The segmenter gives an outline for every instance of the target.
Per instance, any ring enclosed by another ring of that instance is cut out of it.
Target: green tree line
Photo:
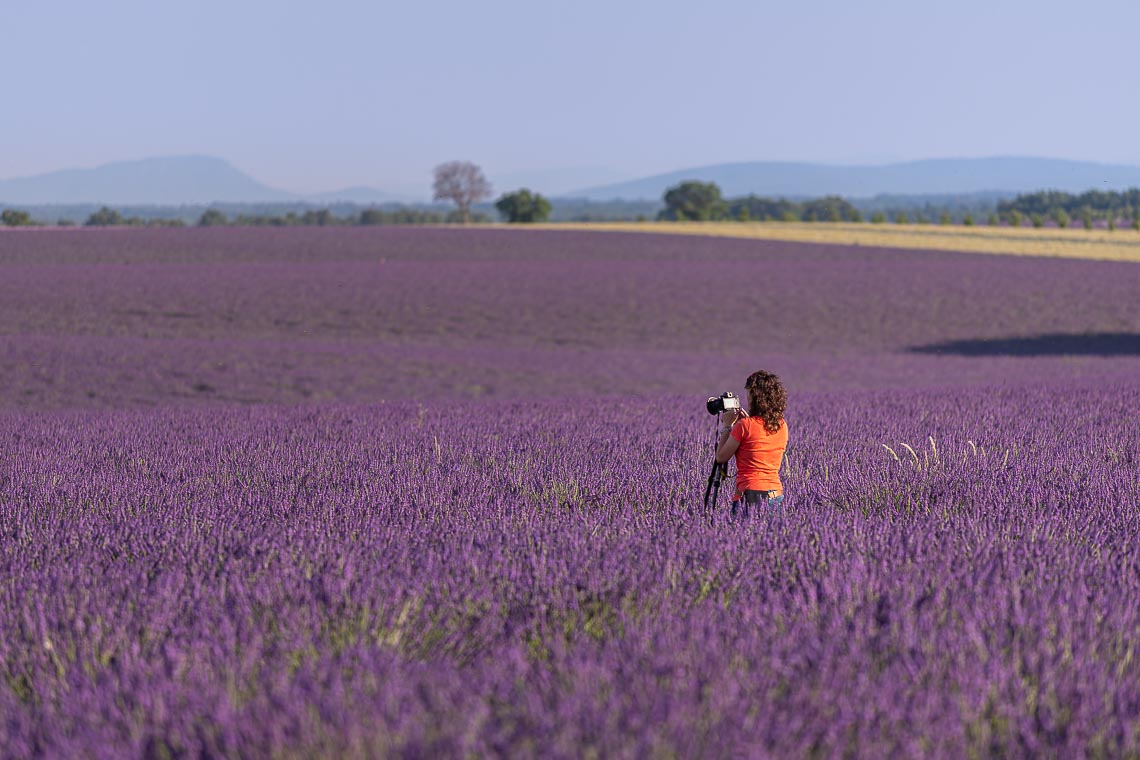
[[[870,214],[871,223],[929,223],[974,225],[983,221],[992,227],[1002,223],[1020,227],[1027,223],[1039,228],[1049,224],[1064,228],[1078,222],[1089,230],[1104,221],[1111,231],[1122,221],[1127,221],[1133,229],[1140,230],[1140,188],[1119,192],[1095,190],[1076,195],[1053,190],[1020,195],[1011,200],[1000,201],[983,215],[984,206],[979,206],[976,214],[969,204],[955,204],[953,208],[926,204],[909,208],[877,209]],[[689,180],[667,189],[663,197],[664,207],[657,215],[658,220],[677,221],[751,221],[862,222],[865,214],[850,201],[836,195],[799,201],[753,196],[725,199],[716,183]]]
[[[862,221],[862,213],[848,201],[838,196],[829,196],[801,201],[768,198],[752,195],[729,199],[723,198],[719,187],[714,183],[689,180],[668,189],[663,196],[665,207],[657,216],[658,220],[677,221],[723,221],[727,220],[748,221]]]
[[[349,226],[353,225],[452,224],[462,222],[461,215],[456,211],[435,211],[408,207],[394,210],[367,208],[355,214],[337,215],[328,209],[313,209],[298,213],[291,211],[281,214],[257,214],[241,213],[231,216],[216,208],[209,208],[202,212],[194,224],[202,227],[225,226]],[[181,218],[168,218],[128,216],[113,208],[104,206],[89,214],[82,225],[89,227],[186,227],[188,222]],[[44,226],[25,211],[9,208],[0,212],[0,226]],[[486,213],[474,213],[471,221],[486,223],[491,219]],[[69,219],[59,219],[56,226],[74,226],[75,222]]]
[[[1041,226],[1045,220],[1051,220],[1063,227],[1068,225],[1075,219],[1090,227],[1092,222],[1106,220],[1111,227],[1122,221],[1130,222],[1132,226],[1140,229],[1140,189],[1132,188],[1122,191],[1091,190],[1077,195],[1059,191],[1043,191],[1019,195],[1011,200],[1001,201],[997,204],[998,213],[1004,220],[1021,225],[1027,220],[1036,226]]]

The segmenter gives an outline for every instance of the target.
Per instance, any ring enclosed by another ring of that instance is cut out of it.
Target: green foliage
[[[1132,220],[1131,225],[1132,229],[1135,230],[1140,231],[1140,216],[1134,216]]]
[[[11,227],[29,226],[33,225],[31,215],[25,211],[14,209],[5,209],[0,215],[0,224]]]
[[[1094,219],[1105,219],[1114,214],[1118,216],[1129,216],[1130,211],[1140,205],[1140,188],[1131,188],[1122,192],[1093,190],[1078,195],[1057,191],[1045,191],[1019,195],[1011,200],[998,202],[998,213],[1007,214],[1014,210],[1027,214],[1037,213],[1043,216],[1055,216],[1059,210],[1064,210],[1070,217],[1079,214],[1083,217],[1085,211],[1089,212]]]
[[[992,212],[987,218],[987,226],[995,227],[999,225],[999,219],[997,215]]]
[[[222,211],[211,208],[203,212],[197,223],[199,227],[220,226],[228,225],[228,218]]]
[[[539,193],[533,193],[528,189],[524,188],[511,193],[502,195],[495,203],[495,207],[508,223],[531,223],[545,221],[549,216],[551,209],[551,203]]]
[[[1073,218],[1080,218],[1084,229],[1094,229],[1097,220],[1104,220],[1110,230],[1116,230],[1120,219],[1137,220],[1136,211],[1140,203],[1140,188],[1131,188],[1122,192],[1094,190],[1075,195],[1058,191],[1045,191],[1020,195],[1010,201],[1003,201],[998,204],[999,213],[1012,217],[1013,213],[1029,214],[1035,226],[1041,227],[1045,218],[1053,218],[1061,228],[1068,227]]]
[[[943,212],[940,216],[939,223],[942,225],[949,225],[953,222],[949,212]]]
[[[124,221],[122,215],[117,211],[111,208],[104,206],[89,216],[85,223],[85,226],[94,226],[94,227],[123,225]]]
[[[966,226],[974,226],[975,222],[974,218],[972,214],[966,214],[963,219],[963,224]]]
[[[747,222],[751,221],[751,214],[747,205],[741,205],[739,209],[735,214],[736,221]]]
[[[831,195],[805,201],[799,204],[801,208],[800,217],[806,220],[810,217],[819,220],[839,221],[844,218],[849,218],[851,213],[855,208],[842,197]]]
[[[363,209],[356,218],[355,223],[366,226],[375,225],[398,224],[444,224],[448,216],[438,212],[427,211],[413,208],[403,208],[387,211],[376,208]],[[476,214],[476,218],[482,218],[481,215]]]
[[[1037,228],[1042,228],[1044,224],[1044,219],[1042,215],[1036,213],[1031,216],[1032,227]]]
[[[908,216],[905,212],[901,212],[901,211],[896,214],[895,219],[895,224],[906,224],[909,220]]]
[[[870,222],[873,224],[881,224],[886,222],[886,216],[882,211],[877,211],[872,214]]]
[[[659,215],[659,219],[675,221],[708,221],[724,219],[730,210],[722,197],[720,188],[714,183],[706,183],[694,180],[688,180],[668,189],[663,198],[666,207]]]
[[[791,211],[784,211],[780,218],[780,221],[787,222],[795,222],[799,221],[799,217],[795,213]]]
[[[329,209],[319,209],[307,211],[301,216],[301,224],[311,226],[326,226],[339,224],[343,224],[344,221],[333,215]]]
[[[1011,227],[1021,227],[1023,223],[1023,215],[1019,210],[1014,209],[1007,212],[1006,216]]]
[[[369,208],[362,211],[358,218],[358,224],[365,226],[385,224],[385,219],[386,215],[382,210]]]
[[[850,222],[857,223],[862,223],[864,219],[862,212],[857,209],[853,208],[850,212],[848,218]]]

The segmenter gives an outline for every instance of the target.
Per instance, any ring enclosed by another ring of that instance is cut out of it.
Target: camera
[[[706,408],[710,414],[718,414],[730,409],[740,409],[740,401],[738,397],[731,392],[727,391],[719,397],[710,397],[706,403]]]

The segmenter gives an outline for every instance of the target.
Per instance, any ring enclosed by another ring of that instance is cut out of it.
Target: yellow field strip
[[[750,222],[590,222],[586,223],[550,223],[517,226],[528,228],[662,233],[852,245],[945,250],[979,253],[1022,255],[1132,262],[1140,262],[1140,232],[1123,228],[1114,231],[1025,227],[1021,228],[949,225],[818,223]]]

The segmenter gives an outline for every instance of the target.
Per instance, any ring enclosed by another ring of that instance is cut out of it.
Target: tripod
[[[708,480],[704,498],[705,513],[711,517],[712,510],[715,506],[721,485],[728,477],[728,462],[716,462],[715,456],[719,438],[718,434],[720,427],[721,414],[717,413],[713,436],[713,444],[714,460]]]

